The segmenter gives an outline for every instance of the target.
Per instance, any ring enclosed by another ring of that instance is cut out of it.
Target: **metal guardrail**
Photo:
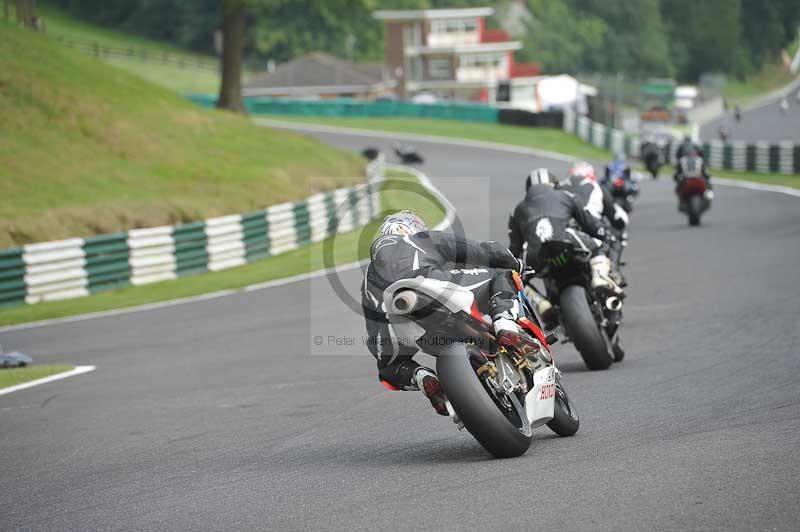
[[[98,58],[116,58],[172,65],[181,68],[218,72],[220,68],[218,60],[209,60],[198,57],[189,57],[185,55],[174,54],[164,51],[149,50],[145,48],[121,47],[108,45],[93,41],[84,41],[58,35],[54,37],[57,42],[63,45],[92,55]]]
[[[381,210],[379,188],[384,175],[384,163],[381,157],[366,167],[369,180],[366,184],[316,194],[302,201],[285,203],[249,213],[225,216],[186,224],[139,229],[87,238],[76,238],[28,245],[0,251],[0,308],[83,296],[130,285],[142,285],[209,271],[217,271],[242,265],[292,250],[310,242],[318,242],[331,235],[349,231],[366,224],[379,214]]]
[[[750,143],[742,142],[724,142],[715,140],[703,144],[702,148],[706,156],[708,166],[713,169],[723,169],[792,175],[800,174],[800,143],[790,142],[771,143],[763,142]],[[565,109],[563,126],[565,131],[575,134],[583,140],[595,146],[615,152],[622,151],[628,156],[639,157],[641,144],[639,136],[623,132],[592,121],[583,116],[578,116],[572,109]],[[675,156],[679,143],[660,140],[659,145],[664,153],[664,158],[674,164]]]

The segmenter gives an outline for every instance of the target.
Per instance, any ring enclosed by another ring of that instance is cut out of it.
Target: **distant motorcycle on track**
[[[559,436],[573,436],[579,428],[578,414],[564,387],[550,350],[550,344],[558,340],[554,334],[545,335],[537,324],[535,314],[521,291],[523,307],[519,324],[534,338],[538,349],[523,358],[497,345],[491,319],[481,313],[470,290],[451,283],[420,277],[397,281],[384,291],[384,304],[398,341],[415,343],[424,352],[436,357],[436,370],[447,401],[447,410],[459,429],[466,428],[484,448],[497,458],[515,457],[525,453],[531,443],[533,429],[545,424]]]
[[[701,156],[684,156],[679,161],[676,179],[678,183],[676,191],[679,198],[679,211],[687,214],[689,226],[700,226],[702,214],[710,208],[713,197],[713,192],[709,187],[708,182],[704,174],[704,162]]]

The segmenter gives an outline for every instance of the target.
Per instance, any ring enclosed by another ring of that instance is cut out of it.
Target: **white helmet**
[[[554,186],[556,181],[556,179],[549,172],[546,168],[539,168],[530,172],[530,173],[526,180],[526,192],[533,185],[540,184]]]
[[[388,215],[384,220],[380,228],[381,235],[413,235],[422,232],[428,231],[427,225],[420,217],[410,210],[405,210],[392,214]]]

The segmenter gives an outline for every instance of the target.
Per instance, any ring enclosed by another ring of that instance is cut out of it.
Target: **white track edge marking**
[[[37,379],[23,383],[0,389],[0,396],[41,385],[93,371],[97,368],[91,365],[85,365],[83,366],[76,366],[74,369],[64,372]]]

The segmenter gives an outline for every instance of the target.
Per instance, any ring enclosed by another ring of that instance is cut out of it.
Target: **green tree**
[[[669,36],[670,55],[675,63],[680,79],[695,80],[704,72],[725,72],[740,76],[746,75],[748,64],[740,44],[741,31],[740,2],[726,0],[706,0],[699,2],[692,0],[662,0],[662,11]]]

